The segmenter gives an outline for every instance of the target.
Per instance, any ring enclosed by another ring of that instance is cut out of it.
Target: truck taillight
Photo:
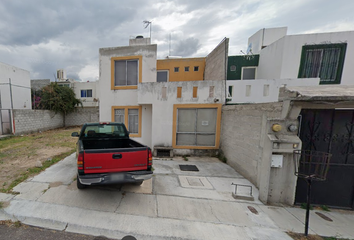
[[[79,170],[83,170],[84,156],[84,154],[83,153],[79,153],[77,161],[77,166]]]
[[[148,165],[151,166],[152,164],[152,153],[150,149],[148,151]]]

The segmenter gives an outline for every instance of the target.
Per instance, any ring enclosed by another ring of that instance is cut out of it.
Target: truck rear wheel
[[[86,185],[81,184],[81,183],[78,177],[77,178],[77,187],[78,189],[82,189],[86,188]]]

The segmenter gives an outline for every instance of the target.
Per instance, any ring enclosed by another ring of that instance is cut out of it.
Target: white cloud
[[[129,37],[139,35],[149,36],[149,28],[144,29],[143,20],[152,21],[152,43],[158,44],[158,57],[164,57],[168,55],[169,47],[169,34],[172,34],[171,45],[172,54],[176,50],[184,54],[198,57],[208,55],[224,37],[230,38],[229,55],[240,54],[240,50],[246,50],[248,37],[262,28],[288,26],[288,34],[354,30],[354,16],[351,11],[354,7],[354,1],[350,0],[337,1],[329,0],[297,0],[293,1],[275,0],[239,0],[235,1],[223,0],[161,0],[157,1],[149,0],[133,0],[122,3],[114,0],[107,0],[98,2],[94,0],[67,0],[57,1],[35,0],[29,1],[7,0],[0,2],[0,61],[29,70],[32,78],[49,78],[53,80],[56,69],[64,68],[68,75],[77,77],[83,80],[95,80],[98,75],[98,49],[102,47],[123,46],[128,45]]]

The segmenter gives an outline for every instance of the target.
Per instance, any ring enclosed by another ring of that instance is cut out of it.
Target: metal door
[[[354,139],[354,110],[322,110],[304,109],[301,113],[301,120],[300,137],[302,141],[302,150],[311,150],[327,152],[332,154],[330,165],[326,181],[320,182],[313,182],[311,201],[313,204],[350,209],[354,209],[354,147],[353,143]],[[295,203],[306,203],[306,194],[307,184],[305,180],[298,178],[297,184]]]

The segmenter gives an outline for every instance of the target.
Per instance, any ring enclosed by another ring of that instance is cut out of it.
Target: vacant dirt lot
[[[81,129],[77,127],[73,128],[51,130],[44,132],[21,136],[18,136],[0,140],[0,189],[4,192],[10,190],[9,188],[16,183],[24,179],[41,171],[58,160],[57,158],[63,156],[67,155],[75,151],[75,145],[77,138],[71,137],[71,132],[78,131]]]

